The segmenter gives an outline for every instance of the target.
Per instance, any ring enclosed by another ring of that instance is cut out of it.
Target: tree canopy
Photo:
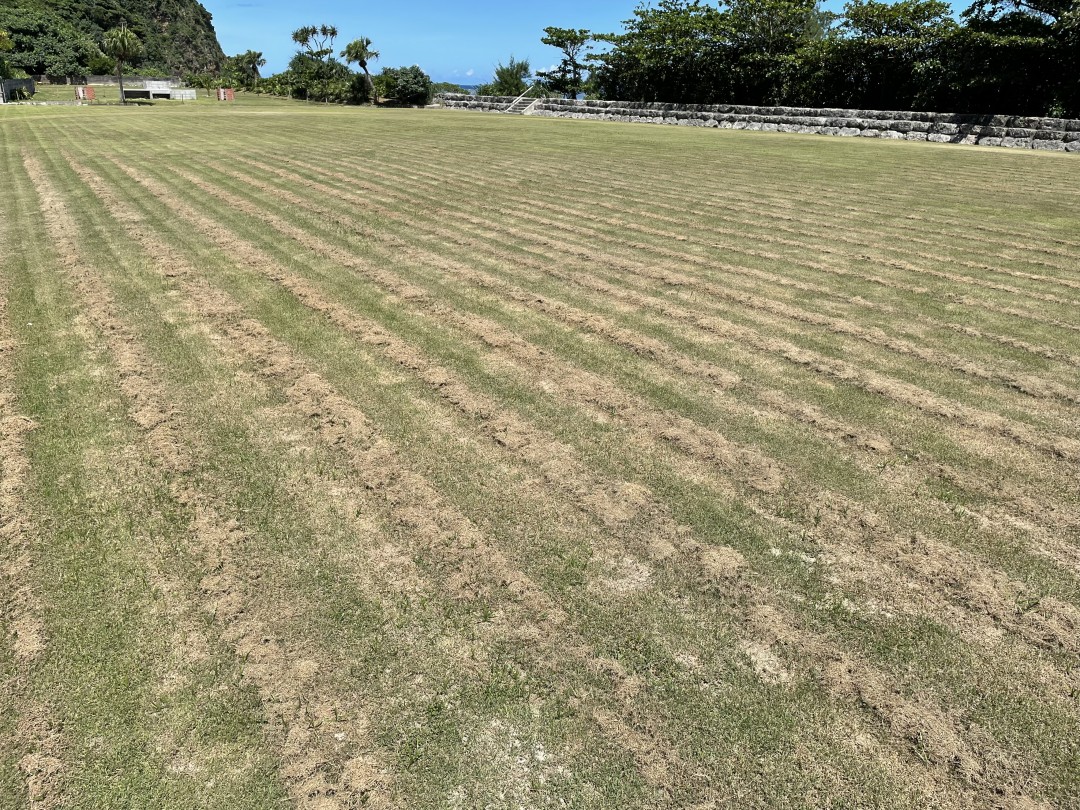
[[[694,0],[662,0],[654,5],[639,5],[620,33],[592,35],[608,49],[588,56],[591,92],[612,99],[682,103],[722,103],[891,109],[927,109],[958,112],[1080,116],[1080,0],[978,0],[956,21],[943,0],[849,0],[840,16],[823,10],[816,0],[724,0],[716,4]]]
[[[319,26],[306,26],[295,30],[292,35],[293,41],[300,45],[311,58],[322,60],[328,60],[334,52],[334,42],[338,35],[338,30],[335,26],[323,24]]]
[[[563,56],[558,66],[550,71],[537,71],[537,78],[542,81],[547,89],[569,98],[576,98],[578,94],[585,90],[585,79],[588,69],[583,59],[588,45],[592,38],[591,33],[585,29],[572,29],[553,27],[546,27],[544,37],[540,40],[543,44],[555,47],[562,51]]]
[[[363,72],[368,99],[377,101],[375,88],[371,76],[368,63],[379,59],[380,53],[372,48],[373,42],[369,37],[361,37],[350,42],[340,54],[347,64],[357,64]]]
[[[113,29],[104,34],[102,49],[104,53],[115,60],[117,75],[119,79],[121,101],[125,104],[123,77],[123,67],[125,63],[129,64],[141,57],[145,51],[142,44],[136,35],[122,23],[119,28]]]
[[[249,50],[243,53],[227,58],[222,73],[222,78],[226,84],[249,90],[253,89],[261,77],[260,69],[266,65],[266,60],[261,52]]]
[[[294,98],[315,102],[358,104],[372,100],[376,92],[369,68],[371,62],[379,58],[379,53],[373,47],[373,41],[367,37],[359,37],[351,41],[338,53],[334,44],[341,32],[334,24],[322,24],[301,27],[292,32],[291,39],[299,47],[285,71],[266,78],[257,80],[253,89],[260,92],[290,96]],[[355,64],[362,70],[357,74],[349,67]]]
[[[13,71],[6,55],[13,49],[14,45],[7,31],[0,28],[0,79],[5,79],[12,78]]]
[[[404,105],[421,105],[426,104],[430,101],[433,91],[433,86],[430,79],[418,65],[398,68],[385,68],[374,80],[382,96]]]
[[[499,63],[494,70],[494,80],[490,83],[480,85],[477,89],[477,95],[508,96],[518,96],[528,91],[532,78],[532,69],[528,60],[517,60],[512,54],[507,64]]]

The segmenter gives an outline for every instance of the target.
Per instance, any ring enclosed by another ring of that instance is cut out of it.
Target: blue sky
[[[621,22],[631,16],[638,0],[547,0],[543,2],[496,2],[492,0],[469,0],[453,3],[442,0],[416,0],[361,3],[344,0],[310,0],[304,4],[282,0],[201,0],[211,13],[224,52],[231,55],[248,50],[262,51],[268,62],[263,75],[283,70],[296,49],[290,32],[303,25],[329,23],[339,28],[338,50],[359,35],[371,38],[382,56],[373,68],[419,64],[434,80],[473,84],[490,80],[495,63],[507,61],[509,55],[529,59],[534,69],[545,69],[558,61],[559,52],[539,42],[544,26],[583,28],[605,32],[622,30]]]

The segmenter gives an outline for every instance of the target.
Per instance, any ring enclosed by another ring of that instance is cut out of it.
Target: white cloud
[[[475,73],[474,69],[470,69],[466,71],[465,75],[468,77],[472,77]]]

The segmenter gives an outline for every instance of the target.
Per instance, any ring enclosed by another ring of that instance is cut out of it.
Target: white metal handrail
[[[506,109],[507,110],[511,109],[520,101],[526,97],[528,93],[532,90],[536,83],[529,85],[525,91],[518,97],[511,102]]]

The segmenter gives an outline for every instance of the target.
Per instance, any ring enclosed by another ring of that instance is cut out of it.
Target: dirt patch
[[[629,557],[625,557],[616,564],[608,574],[599,580],[595,587],[599,590],[620,595],[627,595],[647,590],[650,586],[652,578],[652,572],[648,567]]]
[[[744,643],[742,649],[750,660],[755,672],[762,680],[772,683],[785,684],[792,680],[792,674],[784,667],[779,658],[770,648],[761,643],[752,641]]]
[[[723,546],[707,547],[701,551],[700,560],[708,578],[720,582],[734,580],[741,576],[747,569],[746,559],[740,552],[733,548]]]

